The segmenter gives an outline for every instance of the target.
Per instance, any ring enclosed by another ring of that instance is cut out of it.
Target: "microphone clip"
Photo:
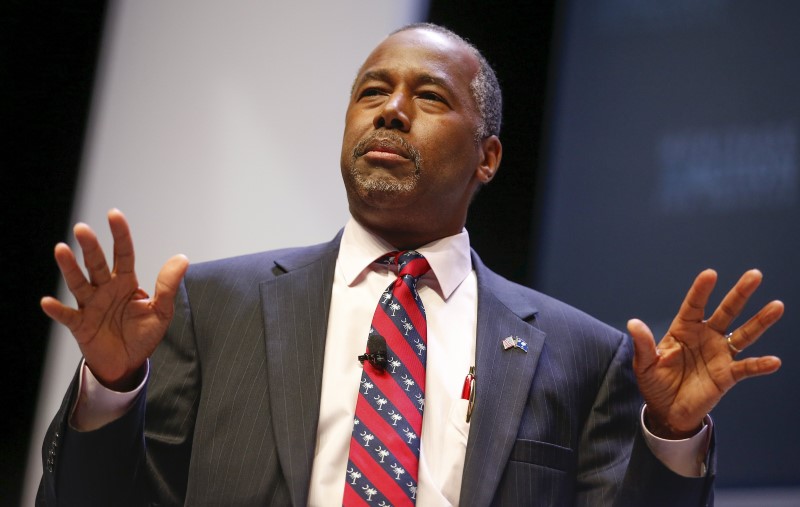
[[[385,371],[388,365],[386,340],[381,335],[377,334],[370,334],[368,338],[367,349],[369,350],[364,354],[360,355],[357,357],[362,365],[366,359],[373,367],[379,371]]]

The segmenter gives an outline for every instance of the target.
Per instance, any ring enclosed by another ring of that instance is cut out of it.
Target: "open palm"
[[[628,329],[635,342],[634,370],[646,405],[648,427],[657,435],[667,438],[683,438],[692,434],[699,428],[704,417],[736,383],[746,378],[773,373],[780,367],[780,360],[775,356],[752,357],[736,361],[736,354],[758,340],[764,332],[782,316],[783,304],[779,301],[771,301],[755,315],[729,335],[725,332],[739,315],[762,280],[762,274],[756,270],[747,271],[726,295],[710,317],[705,320],[705,309],[718,277],[713,270],[706,270],[698,275],[683,302],[667,333],[656,346],[652,333],[642,321],[633,318],[628,324]]]
[[[173,300],[181,279],[188,266],[188,260],[183,255],[177,255],[168,260],[158,274],[154,296],[150,298],[139,286],[134,267],[134,248],[127,222],[121,212],[112,209],[107,216],[114,241],[114,262],[111,270],[94,232],[85,224],[75,225],[74,233],[83,253],[86,275],[80,268],[74,254],[68,245],[61,243],[55,247],[55,258],[69,290],[76,299],[78,309],[72,308],[51,297],[42,298],[41,305],[47,315],[69,328],[75,338],[86,361],[95,376],[107,387],[117,390],[128,390],[136,381],[137,373],[161,340],[173,315]]]

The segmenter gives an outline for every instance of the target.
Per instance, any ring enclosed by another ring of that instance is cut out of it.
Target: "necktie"
[[[370,345],[375,343],[374,336],[378,335],[386,341],[386,357],[385,370],[364,360],[362,376],[351,439],[343,506],[364,505],[366,501],[382,507],[391,506],[414,505],[416,497],[420,441],[424,400],[427,331],[424,308],[416,290],[417,280],[431,268],[426,260],[419,252],[407,251],[389,254],[380,261],[398,265],[398,277],[382,294],[374,315],[370,331]]]

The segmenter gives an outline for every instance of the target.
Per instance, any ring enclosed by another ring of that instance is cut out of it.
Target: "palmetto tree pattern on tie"
[[[427,345],[427,330],[424,308],[417,292],[416,285],[419,278],[431,269],[427,261],[418,251],[394,252],[383,258],[381,262],[398,265],[398,277],[380,297],[373,319],[370,334],[379,334],[386,339],[388,363],[385,370],[377,369],[365,360],[354,421],[343,501],[344,506],[372,504],[382,507],[391,506],[414,505],[416,498],[420,441],[424,403],[425,372]]]

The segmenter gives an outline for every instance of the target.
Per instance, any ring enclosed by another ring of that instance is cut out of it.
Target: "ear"
[[[496,173],[500,164],[502,156],[502,145],[499,139],[496,135],[492,135],[480,141],[481,159],[476,171],[476,178],[483,184],[489,183]]]

